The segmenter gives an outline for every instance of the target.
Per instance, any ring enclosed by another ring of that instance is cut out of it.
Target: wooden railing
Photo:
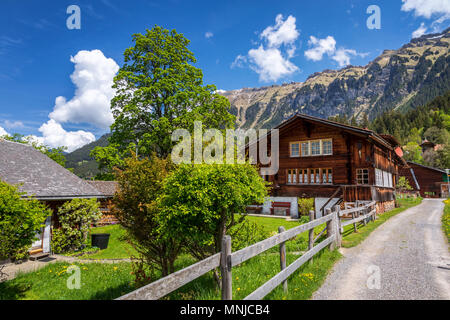
[[[357,223],[359,222],[366,225],[368,221],[372,221],[376,219],[376,201],[370,201],[372,202],[364,201],[366,202],[361,201],[357,201],[354,208],[351,208],[343,210],[339,210],[338,214],[340,218],[340,232],[343,233],[343,228],[348,225],[353,224],[355,233],[357,230]],[[344,218],[349,215],[351,215],[351,219],[349,218]]]
[[[341,234],[344,226],[362,221],[371,217],[375,218],[376,210],[371,208],[375,206],[375,202],[370,202],[351,209],[341,210],[339,206],[335,206],[333,211],[329,208],[325,209],[327,215],[314,220],[314,211],[309,212],[311,221],[288,230],[280,226],[278,234],[235,252],[231,252],[231,237],[227,235],[222,239],[222,251],[210,257],[140,288],[117,299],[120,300],[155,300],[161,298],[214,269],[220,267],[222,279],[222,300],[232,300],[232,268],[278,245],[280,256],[280,267],[281,271],[245,298],[245,300],[255,300],[262,299],[279,285],[283,284],[284,290],[288,291],[287,282],[288,277],[320,251],[329,245],[331,250],[341,245]],[[286,251],[285,246],[286,242],[309,230],[308,251],[292,263],[286,267]],[[326,227],[314,238],[314,228],[325,223]],[[326,232],[326,239],[315,245],[318,239]],[[341,216],[352,214],[352,219],[341,220]]]

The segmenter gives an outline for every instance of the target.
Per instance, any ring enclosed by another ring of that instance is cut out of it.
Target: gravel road
[[[442,199],[424,199],[420,205],[409,209],[391,218],[376,229],[359,245],[350,249],[341,249],[344,256],[335,266],[323,285],[313,296],[313,300],[334,299],[368,299],[372,300],[391,299],[443,299],[450,300],[450,256],[447,241],[441,228],[441,217],[444,206]]]

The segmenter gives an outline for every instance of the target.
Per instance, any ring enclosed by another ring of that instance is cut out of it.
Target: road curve
[[[391,218],[376,229],[359,245],[350,249],[343,249],[344,257],[335,266],[320,289],[315,292],[312,299],[316,300],[331,299],[351,300],[366,299],[372,300],[391,299],[401,300],[406,299],[443,299],[450,300],[450,256],[447,242],[441,227],[441,218],[444,206],[442,199],[424,199],[420,205],[409,209]]]

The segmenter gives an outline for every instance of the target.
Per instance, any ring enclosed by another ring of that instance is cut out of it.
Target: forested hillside
[[[108,138],[111,134],[105,134],[97,140],[78,149],[66,155],[66,168],[73,168],[73,172],[81,178],[90,179],[94,178],[99,172],[97,162],[90,155],[91,150],[98,146],[104,147],[108,145]]]
[[[379,133],[386,133],[395,136],[404,145],[405,159],[444,169],[450,167],[450,91],[448,91],[442,96],[437,97],[430,102],[424,105],[408,111],[404,113],[397,111],[388,111],[377,117],[368,127]],[[428,140],[436,145],[436,150],[429,150],[422,154],[420,145],[424,140]]]

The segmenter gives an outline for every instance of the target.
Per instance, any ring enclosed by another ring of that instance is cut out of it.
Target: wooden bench
[[[249,206],[247,206],[246,211],[248,213],[261,214],[263,208],[261,207],[263,206],[251,205]]]
[[[290,211],[291,203],[289,202],[272,202],[272,208],[270,209],[271,215],[274,215],[275,208],[285,208],[286,210],[286,216],[290,216]]]

